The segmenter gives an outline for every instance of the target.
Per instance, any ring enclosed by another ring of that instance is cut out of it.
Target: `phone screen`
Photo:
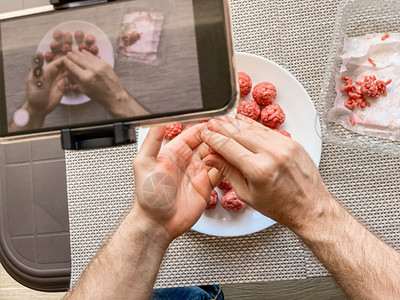
[[[217,108],[224,105],[232,99],[232,76],[228,59],[228,52],[223,1],[175,0],[137,0],[118,2],[16,18],[0,22],[1,42],[1,107],[1,136],[110,123],[120,120],[148,119],[155,117],[162,117]]]

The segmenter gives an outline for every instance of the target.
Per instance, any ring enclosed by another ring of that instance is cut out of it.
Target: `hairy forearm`
[[[125,219],[114,235],[109,243],[104,247],[100,251],[87,268],[79,280],[76,287],[66,296],[66,299],[146,299],[150,298],[154,284],[159,268],[168,245],[160,235],[161,233],[147,225],[147,223],[142,221],[140,215],[133,209]]]
[[[330,272],[335,279],[342,287],[345,292],[353,299],[400,299],[400,254],[383,242],[364,227],[347,212],[335,199],[331,199],[328,203],[326,211],[314,225],[298,233],[299,235],[315,255]]]

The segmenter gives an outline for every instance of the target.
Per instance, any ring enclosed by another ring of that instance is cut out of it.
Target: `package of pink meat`
[[[151,62],[156,62],[158,59],[160,39],[164,20],[164,14],[160,12],[135,11],[125,14],[123,18],[119,38],[118,52],[125,56],[134,60],[137,60]]]

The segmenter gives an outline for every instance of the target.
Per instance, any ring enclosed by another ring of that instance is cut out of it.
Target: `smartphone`
[[[40,12],[22,11],[11,15],[0,14],[0,137],[7,139],[24,135],[55,133],[63,129],[94,128],[117,123],[124,123],[141,126],[206,118],[228,112],[239,99],[235,68],[230,19],[229,0],[130,0],[59,10],[49,9]]]

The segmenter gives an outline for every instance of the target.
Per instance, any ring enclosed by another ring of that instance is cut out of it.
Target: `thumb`
[[[230,183],[238,197],[240,199],[246,202],[250,201],[249,196],[250,194],[246,179],[240,170],[226,160],[220,155],[208,155],[204,160],[204,164],[207,166],[212,167],[218,170]]]

